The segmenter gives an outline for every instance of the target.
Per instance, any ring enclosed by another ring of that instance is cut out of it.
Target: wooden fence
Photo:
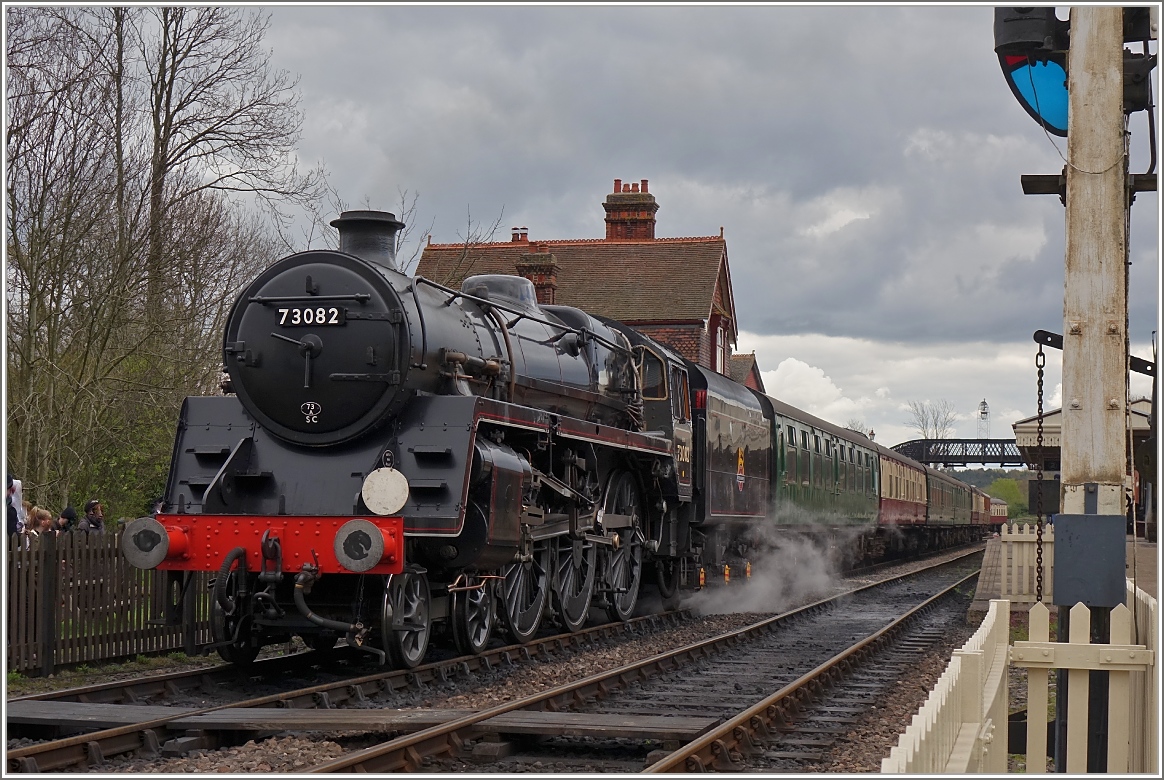
[[[192,655],[210,641],[207,574],[196,574],[183,586],[182,578],[168,578],[165,572],[139,570],[128,563],[119,552],[120,534],[69,533],[58,537],[8,536],[6,554],[6,580],[7,670],[46,675],[60,666],[128,658],[143,654],[182,650]],[[168,608],[184,616],[181,627],[160,625]]]
[[[980,627],[967,643],[955,653],[930,695],[888,756],[882,760],[881,773],[993,773],[1005,773],[1007,765],[1007,744],[1009,601],[992,599],[987,614]]]
[[[1015,526],[1003,524],[1000,531],[1001,551],[1001,596],[1017,604],[1032,604],[1036,602],[1037,588],[1038,539],[1036,525]],[[1043,532],[1042,589],[1043,602],[1052,602],[1052,573],[1054,561],[1054,526],[1044,526]]]
[[[993,599],[986,619],[971,640],[953,658],[928,699],[882,765],[882,773],[1004,773],[1007,768],[1006,702],[1008,698],[1006,680],[1010,664],[1028,668],[1026,768],[1029,773],[1046,774],[1049,679],[1051,670],[1067,669],[1066,773],[1087,772],[1089,675],[1093,670],[1108,671],[1107,773],[1142,773],[1159,777],[1157,734],[1159,719],[1157,640],[1159,626],[1156,600],[1127,580],[1127,603],[1110,610],[1110,643],[1090,643],[1090,611],[1083,603],[1071,608],[1068,642],[1052,642],[1049,633],[1049,609],[1042,603],[1033,604],[1029,613],[1029,641],[1017,641],[1008,649],[1009,601]],[[968,662],[967,656],[977,653],[977,662]]]
[[[1125,605],[1116,606],[1110,613],[1110,643],[1094,644],[1090,643],[1090,611],[1086,605],[1078,602],[1070,611],[1069,642],[1051,642],[1049,632],[1049,611],[1045,605],[1037,604],[1030,609],[1029,641],[1014,642],[1012,664],[1028,668],[1028,714],[1041,715],[1047,712],[1049,671],[1056,669],[1068,669],[1066,727],[1066,773],[1087,772],[1089,680],[1091,670],[1108,671],[1108,718],[1107,773],[1149,772],[1156,774],[1158,764],[1154,747],[1157,704],[1155,700],[1155,649],[1146,644],[1133,643],[1133,612]],[[1043,717],[1035,717],[1027,728],[1027,766],[1040,772],[1046,755],[1046,729],[1040,728]],[[1144,594],[1145,609],[1151,613],[1150,622],[1155,623],[1155,600]],[[1145,639],[1154,646],[1154,634],[1145,633]]]

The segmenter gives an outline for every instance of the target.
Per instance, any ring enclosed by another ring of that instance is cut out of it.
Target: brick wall
[[[684,357],[704,367],[710,368],[712,347],[708,333],[700,324],[691,325],[635,325],[636,330],[660,342],[674,350]]]

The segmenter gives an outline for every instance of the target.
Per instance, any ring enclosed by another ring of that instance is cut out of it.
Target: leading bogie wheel
[[[427,651],[432,628],[431,619],[431,595],[426,575],[414,570],[405,569],[401,574],[389,575],[385,588],[381,620],[381,640],[393,666],[397,668],[414,668],[422,662]]]
[[[450,593],[452,605],[451,625],[455,646],[460,654],[473,655],[480,654],[486,647],[492,635],[496,619],[492,579],[485,579],[472,575],[466,575],[463,585]]]

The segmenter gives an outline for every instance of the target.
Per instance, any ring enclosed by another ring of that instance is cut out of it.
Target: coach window
[[[666,376],[663,363],[654,353],[644,349],[642,353],[641,383],[642,387],[642,395],[645,400],[662,400],[667,398]]]
[[[795,429],[791,426],[787,426],[787,437],[785,442],[787,453],[785,481],[791,483],[798,483],[798,464],[796,448],[796,434]]]
[[[821,452],[821,441],[819,435],[813,435],[814,442],[814,446],[816,454]]]
[[[685,371],[676,367],[672,367],[672,375],[673,413],[680,422],[687,422],[691,419],[689,403],[688,379]]]
[[[809,449],[808,433],[805,431],[801,431],[801,439],[802,449],[808,451]]]

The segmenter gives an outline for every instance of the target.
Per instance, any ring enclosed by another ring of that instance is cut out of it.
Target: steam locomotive
[[[566,306],[538,305],[532,284],[520,276],[474,275],[456,289],[399,272],[395,260],[396,217],[380,211],[348,211],[331,223],[340,233],[339,251],[302,251],[279,260],[243,289],[229,315],[223,345],[227,395],[186,398],[181,411],[165,496],[167,511],[131,522],[122,535],[122,552],[134,566],[170,572],[175,594],[192,571],[214,572],[210,616],[214,647],[228,662],[252,661],[263,646],[299,636],[312,648],[327,648],[342,638],[400,668],[421,664],[433,636],[449,637],[459,653],[480,653],[498,628],[525,642],[548,620],[576,631],[595,613],[617,622],[633,615],[643,586],[655,586],[663,600],[749,563],[758,543],[756,529],[859,528],[861,545],[920,545],[971,537],[989,522],[988,498],[960,482],[686,360],[630,327]],[[167,617],[181,619],[172,597]]]

